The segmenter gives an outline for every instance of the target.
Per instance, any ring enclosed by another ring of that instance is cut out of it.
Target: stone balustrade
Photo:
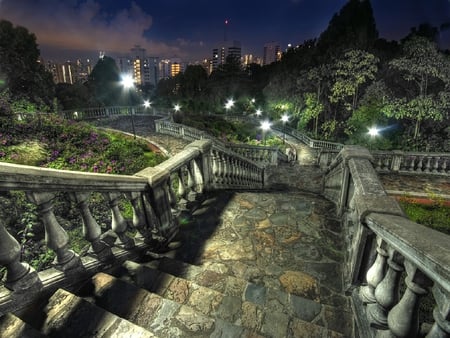
[[[76,109],[66,110],[59,112],[59,115],[66,119],[77,120],[88,120],[104,118],[109,118],[113,116],[122,115],[131,115],[129,114],[138,115],[136,114],[143,115],[141,114],[150,115],[158,115],[154,108],[147,108],[142,105],[137,106],[116,106],[104,107],[82,108]]]
[[[214,143],[222,148],[226,148],[255,162],[265,164],[277,165],[279,161],[287,162],[287,156],[280,151],[278,147],[268,147],[234,144],[223,141],[205,132],[180,124],[174,123],[166,119],[155,120],[156,131],[160,133],[182,138],[190,141],[208,139],[213,140]]]
[[[444,175],[446,176],[450,175],[450,153],[439,153],[409,152],[399,151],[370,151],[374,159],[374,167],[377,172],[384,173],[420,174]],[[330,165],[333,160],[337,157],[339,151],[328,150],[324,150],[319,153],[318,162],[321,168],[325,168]]]
[[[433,313],[434,321],[426,332],[426,337],[448,337],[450,333],[450,240],[449,236],[413,222],[406,218],[395,199],[386,195],[374,168],[377,162],[376,158],[364,148],[348,146],[344,148],[329,166],[324,182],[324,194],[336,204],[346,235],[345,269],[344,274],[346,288],[352,295],[352,303],[360,337],[421,337],[426,326],[419,327],[419,303],[431,290],[434,296],[435,304]],[[399,292],[402,278],[406,287]]]
[[[38,293],[61,283],[71,283],[66,276],[73,275],[75,281],[93,270],[110,266],[120,258],[138,254],[139,250],[159,247],[168,244],[178,231],[177,214],[190,201],[195,201],[204,191],[214,189],[261,189],[264,185],[264,168],[253,162],[229,150],[216,146],[209,140],[199,140],[190,144],[181,152],[155,167],[145,169],[132,176],[86,173],[33,167],[0,162],[0,192],[24,191],[29,201],[37,206],[40,219],[44,225],[46,246],[55,253],[56,257],[53,266],[53,277],[49,278],[45,271],[39,274],[34,271],[27,262],[21,262],[20,257],[21,247],[17,240],[9,234],[2,219],[0,219],[0,267],[6,267],[5,288],[0,288],[0,314],[28,305]],[[80,257],[71,250],[67,233],[59,222],[53,211],[56,200],[61,193],[67,195],[81,214],[83,235],[90,244],[89,257]],[[111,214],[110,229],[105,233],[95,219],[90,207],[91,197],[94,192],[102,194]],[[132,221],[124,218],[119,208],[119,203],[123,198],[130,203],[133,211]],[[128,234],[130,227],[136,231],[136,235],[132,237]]]

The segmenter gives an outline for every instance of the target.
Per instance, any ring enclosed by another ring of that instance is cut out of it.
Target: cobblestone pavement
[[[183,245],[180,249],[169,253],[172,258],[231,275],[267,288],[271,290],[281,290],[297,297],[299,307],[312,312],[309,318],[311,322],[341,333],[345,336],[351,336],[351,313],[348,298],[344,295],[342,281],[343,241],[339,221],[334,218],[334,204],[315,194],[297,191],[281,192],[237,192],[223,191],[209,194],[193,213],[184,213],[180,216],[181,230],[180,235]],[[266,303],[265,313],[275,312],[280,304],[275,302],[271,305]]]

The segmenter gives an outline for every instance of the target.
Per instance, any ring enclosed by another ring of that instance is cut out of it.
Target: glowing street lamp
[[[261,123],[260,129],[261,128],[263,132],[263,144],[266,145],[266,137],[265,139],[266,133],[269,129],[270,131],[271,125],[271,123],[267,120],[266,120],[262,122]]]
[[[225,105],[225,109],[227,110],[231,109],[234,105],[235,101],[231,98],[229,99],[228,99]]]
[[[259,117],[260,117],[262,113],[261,109],[257,109],[255,112],[256,116]]]
[[[380,131],[381,130],[376,127],[378,126],[374,126],[370,128],[369,127],[368,133],[371,137],[375,137],[379,135]]]
[[[281,118],[281,119],[283,123],[283,144],[285,143],[286,135],[286,123],[288,122],[289,118],[290,117],[286,114],[283,114]]]
[[[179,104],[175,104],[174,107],[175,112],[176,112],[180,111],[181,107]]]
[[[144,108],[149,108],[151,106],[151,102],[149,100],[145,100],[143,104],[144,106]]]
[[[134,121],[133,110],[131,107],[130,96],[131,98],[131,89],[134,88],[134,82],[132,76],[129,74],[124,74],[126,75],[122,75],[122,78],[121,83],[124,88],[124,89],[128,90],[128,102],[130,111],[132,126],[133,134],[135,140],[136,138],[135,125]]]

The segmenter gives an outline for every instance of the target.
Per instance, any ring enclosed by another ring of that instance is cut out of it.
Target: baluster
[[[422,172],[423,170],[423,158],[424,158],[423,156],[419,156],[419,160],[417,165],[416,172]]]
[[[432,172],[434,173],[438,173],[439,164],[440,160],[440,157],[438,156],[434,158],[434,164]]]
[[[153,233],[149,226],[144,208],[144,203],[142,194],[139,192],[131,192],[126,194],[130,201],[133,209],[133,218],[132,223],[134,227],[138,232],[141,239],[142,237],[145,242],[153,240]],[[148,218],[151,219],[151,217]]]
[[[431,157],[427,157],[427,161],[426,163],[424,172],[429,172],[427,173],[431,172],[431,159],[432,159]]]
[[[433,286],[433,292],[434,298],[436,302],[436,306],[433,312],[433,316],[435,321],[430,331],[426,337],[429,338],[441,338],[450,336],[450,305],[449,307],[450,299],[449,294],[437,285]]]
[[[387,244],[380,238],[382,237],[377,237],[377,249],[376,247],[377,254],[376,258],[372,266],[368,270],[366,275],[367,285],[361,288],[360,295],[364,304],[377,302],[374,293],[376,288],[381,281],[384,277],[386,262],[388,255],[387,250],[386,252]]]
[[[189,189],[188,196],[188,200],[191,201],[195,201],[197,197],[196,186],[196,182],[195,167],[196,163],[195,160],[191,160],[188,165],[187,168],[187,188]]]
[[[393,334],[397,337],[416,337],[418,333],[419,327],[418,309],[419,307],[420,298],[426,295],[429,287],[432,283],[424,274],[409,262],[405,260],[405,267],[407,274],[405,281],[407,287],[400,301],[391,310],[388,315],[388,325],[391,332]]]
[[[387,319],[388,311],[398,302],[399,294],[399,280],[401,276],[401,272],[403,271],[403,256],[390,247],[388,250],[389,254],[388,264],[388,268],[384,278],[377,286],[375,290],[375,294],[376,304],[368,304],[367,309],[368,307],[369,320],[374,328],[385,330],[388,329]]]
[[[67,233],[58,222],[53,212],[53,200],[55,196],[53,193],[43,192],[29,192],[27,195],[28,199],[37,205],[39,214],[41,217],[44,224],[46,245],[55,252],[56,258],[53,263],[58,270],[65,271],[82,266],[81,261],[78,255],[68,248],[69,240]]]
[[[2,219],[0,219],[0,266],[6,266],[6,275],[5,286],[9,289],[16,292],[22,292],[33,289],[38,290],[42,288],[42,284],[35,270],[26,263],[24,262],[20,262],[21,250],[21,246],[18,242],[6,229]]]
[[[218,155],[216,151],[213,151],[212,154],[212,171],[214,183],[218,183],[219,167],[219,159]]]
[[[124,249],[128,249],[133,248],[135,244],[133,239],[127,236],[126,232],[128,227],[128,223],[125,219],[120,211],[118,204],[119,204],[119,199],[121,195],[120,193],[109,192],[105,194],[106,197],[109,202],[112,217],[111,228],[120,240],[121,245]]]
[[[376,170],[378,171],[382,169],[382,163],[381,154],[377,159]]]
[[[447,159],[444,159],[442,166],[441,173],[446,173],[447,165]]]
[[[228,156],[224,153],[222,154],[223,170],[223,184],[228,185],[229,183],[229,173]]]
[[[91,243],[92,250],[96,255],[100,261],[107,261],[112,258],[112,253],[111,249],[101,238],[101,229],[100,227],[90,212],[88,198],[90,197],[90,193],[84,192],[78,192],[76,193],[70,194],[71,199],[76,203],[80,211],[82,219],[83,225],[83,234],[85,239]]]
[[[219,169],[217,177],[218,178],[218,182],[223,185],[224,183],[225,185],[225,165],[224,158],[222,153],[218,153],[218,165]]]
[[[390,171],[390,165],[392,161],[392,159],[388,156],[386,156],[384,163],[384,167],[383,169],[387,171]]]
[[[191,164],[193,179],[194,177],[195,187],[195,191],[199,193],[203,193],[204,187],[204,181],[203,177],[202,172],[198,163],[197,160],[192,160]]]
[[[237,169],[234,157],[230,157],[229,162],[230,162],[230,166],[231,180],[232,185],[236,185],[238,184],[237,173]]]
[[[414,171],[415,167],[415,161],[416,157],[414,156],[412,156],[411,159],[409,171]]]
[[[186,194],[186,188],[184,174],[184,167],[183,167],[179,169],[177,173],[175,173],[178,179],[178,194],[180,197],[180,198],[184,199]]]
[[[177,198],[173,188],[172,181],[172,177],[170,174],[167,181],[167,185],[165,189],[167,189],[167,192],[169,204],[173,213],[176,212],[177,206]]]

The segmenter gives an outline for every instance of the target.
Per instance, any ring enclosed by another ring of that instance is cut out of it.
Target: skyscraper
[[[151,84],[155,86],[159,79],[159,70],[158,66],[159,62],[159,57],[148,57],[146,54],[146,50],[139,45],[135,45],[134,47],[130,49],[130,54],[127,56],[118,58],[118,65],[120,72],[132,75],[135,85],[146,85]]]
[[[280,46],[278,42],[265,43],[264,48],[263,65],[267,65],[280,60],[281,58],[281,51]]]
[[[241,57],[241,42],[234,40],[232,41],[225,41],[219,44],[219,47],[213,49],[212,68],[215,69],[220,65],[225,64],[228,57],[231,57],[239,61],[240,61]]]

